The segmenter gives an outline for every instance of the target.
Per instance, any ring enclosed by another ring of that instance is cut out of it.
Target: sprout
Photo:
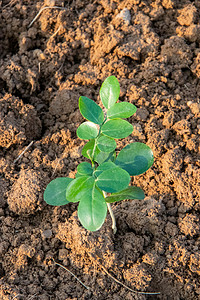
[[[128,136],[133,132],[133,127],[129,122],[123,119],[133,115],[137,109],[133,104],[126,102],[117,103],[120,92],[120,88],[118,80],[114,76],[110,76],[104,81],[100,90],[100,98],[105,108],[104,110],[92,100],[82,95],[79,99],[79,109],[81,114],[87,121],[81,124],[77,130],[77,136],[81,139],[88,140],[82,150],[82,154],[85,158],[90,160],[90,162],[83,162],[78,165],[75,179],[64,177],[55,179],[49,183],[44,193],[44,199],[47,204],[59,206],[64,205],[70,202],[79,202],[78,209],[78,217],[82,225],[89,231],[95,231],[100,229],[104,222],[107,214],[107,208],[111,215],[113,223],[112,228],[116,233],[116,225],[113,213],[110,204],[111,203],[127,199],[144,199],[144,192],[138,187],[129,185],[131,180],[131,176],[139,175],[147,171],[152,165],[154,160],[152,151],[147,145],[137,142],[129,144],[125,147],[116,155],[115,149],[117,145],[115,139],[120,139]]]

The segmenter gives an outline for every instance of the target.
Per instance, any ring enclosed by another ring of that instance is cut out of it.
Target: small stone
[[[129,10],[126,8],[124,8],[116,17],[116,18],[120,18],[124,20],[127,24],[130,24],[131,19],[131,15]]]
[[[191,100],[187,102],[187,106],[190,107],[193,103]]]
[[[41,234],[43,238],[50,238],[52,235],[52,230],[48,229],[46,230],[44,230]]]
[[[194,114],[199,114],[200,112],[200,104],[196,103],[192,103],[190,106],[191,112]]]

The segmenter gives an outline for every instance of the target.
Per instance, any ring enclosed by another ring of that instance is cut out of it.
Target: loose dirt
[[[200,1],[178,0],[96,0],[42,1],[2,0],[0,4],[0,287],[0,300],[20,299],[59,300],[76,299],[115,300],[126,299],[194,300],[200,299],[200,214],[200,138]],[[137,113],[128,120],[134,125],[134,130],[130,137],[118,142],[117,151],[130,142],[140,141],[148,144],[153,150],[156,162],[145,174],[135,177],[134,183],[145,191],[146,197],[143,201],[127,200],[113,205],[119,231],[113,236],[110,215],[99,232],[89,232],[82,228],[77,218],[76,203],[60,207],[49,207],[43,200],[43,192],[47,184],[56,177],[74,176],[77,164],[83,160],[80,154],[84,143],[76,137],[76,129],[83,120],[78,110],[78,97],[84,95],[99,103],[99,90],[102,83],[110,74],[118,78],[121,88],[120,100],[132,103],[138,107]],[[117,283],[109,277],[101,266],[105,268],[111,275],[134,290],[149,292],[160,292],[160,295],[144,295],[133,293]],[[89,289],[84,288],[69,272],[54,264],[53,259],[75,274]],[[55,6],[61,7],[44,9],[33,24],[29,25],[42,7]],[[33,141],[32,145],[16,162],[17,157]]]

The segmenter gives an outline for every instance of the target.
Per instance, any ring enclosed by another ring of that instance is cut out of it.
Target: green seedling
[[[133,104],[126,102],[117,103],[120,92],[120,88],[118,80],[113,76],[109,76],[103,83],[100,90],[100,98],[104,106],[104,110],[92,100],[82,95],[79,99],[79,108],[82,115],[87,121],[81,124],[77,130],[77,136],[81,139],[88,140],[82,150],[82,155],[90,161],[83,162],[78,165],[76,174],[74,179],[66,177],[57,178],[49,183],[44,193],[44,199],[47,204],[59,206],[64,205],[70,202],[79,202],[78,209],[78,217],[82,225],[89,231],[95,231],[100,229],[104,222],[107,214],[107,208],[112,216],[112,228],[116,233],[116,225],[115,220],[110,203],[116,202],[126,199],[144,199],[144,192],[138,187],[130,185],[131,180],[131,176],[139,175],[147,171],[152,165],[154,160],[152,151],[146,144],[137,142],[131,143],[126,146],[116,155],[115,149],[117,147],[115,139],[121,139],[130,135],[133,131],[133,127],[129,122],[123,119],[133,115],[137,109]]]

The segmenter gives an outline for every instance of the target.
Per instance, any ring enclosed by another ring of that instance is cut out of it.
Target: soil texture
[[[200,299],[200,110],[200,1],[185,0],[44,0],[1,0],[0,5],[0,299],[66,300],[70,299],[115,300],[195,300]],[[154,166],[144,174],[134,178],[134,184],[145,190],[146,198],[141,201],[128,200],[112,205],[118,228],[117,235],[113,234],[109,214],[103,227],[98,232],[87,232],[77,220],[77,204],[71,204],[60,207],[49,207],[43,200],[44,189],[53,178],[67,176],[74,178],[77,165],[82,161],[81,150],[85,143],[76,137],[76,130],[83,120],[78,109],[78,99],[81,95],[89,97],[99,104],[99,90],[103,81],[110,75],[117,76],[121,86],[120,101],[127,101],[137,106],[137,112],[128,120],[134,127],[134,131],[128,138],[118,141],[117,151],[131,142],[144,142],[152,148],[155,158]],[[115,281],[113,277],[130,288],[145,294],[135,293]],[[69,270],[80,279],[84,286],[63,267]],[[159,292],[159,296],[144,293]]]

